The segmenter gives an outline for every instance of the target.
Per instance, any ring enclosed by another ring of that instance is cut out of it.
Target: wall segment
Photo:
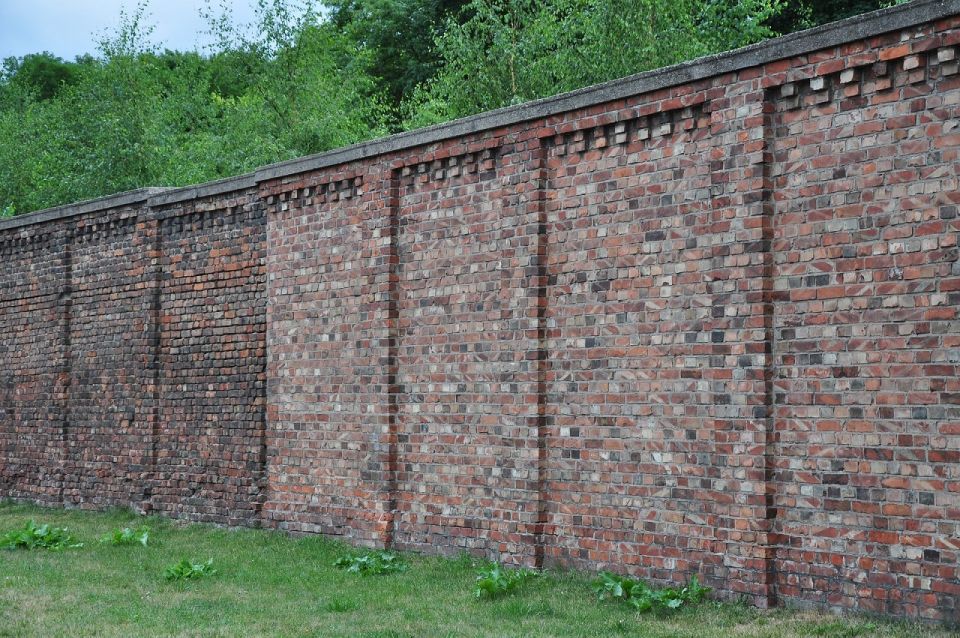
[[[748,595],[756,604],[798,603],[955,621],[960,537],[960,299],[958,147],[960,140],[960,2],[922,1],[726,54],[507,110],[261,169],[256,174],[183,190],[142,191],[0,222],[0,250],[11,265],[1,276],[0,493],[16,498],[84,507],[130,505],[192,519],[343,536],[357,543],[447,553],[463,551],[517,563],[615,569],[663,582],[698,574],[725,595]]]

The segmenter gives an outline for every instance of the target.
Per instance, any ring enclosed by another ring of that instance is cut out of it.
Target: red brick
[[[894,60],[956,40],[957,23],[943,22],[901,38],[898,31],[700,81],[319,168],[184,201],[145,200],[15,228],[0,222],[0,327],[6,336],[0,352],[0,496],[93,508],[127,504],[182,518],[341,536],[355,543],[474,555],[532,565],[620,569],[660,583],[683,581],[696,572],[724,596],[748,595],[759,605],[794,602],[933,619],[954,620],[956,530],[944,523],[959,517],[960,382],[957,377],[956,152],[960,82],[927,68],[933,54],[908,58],[909,74]],[[855,69],[862,82],[839,84],[843,69]],[[905,560],[905,548],[934,549]],[[855,99],[835,89],[858,85]]]

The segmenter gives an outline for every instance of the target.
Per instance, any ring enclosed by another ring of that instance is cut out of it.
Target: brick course
[[[960,286],[958,2],[922,1],[748,50],[429,130],[261,169],[257,174],[188,189],[130,194],[0,224],[0,331],[0,496],[83,507],[128,505],[195,520],[342,536],[358,544],[484,556],[518,564],[615,569],[665,583],[699,574],[724,596],[745,595],[758,605],[798,604],[956,622],[960,536]]]

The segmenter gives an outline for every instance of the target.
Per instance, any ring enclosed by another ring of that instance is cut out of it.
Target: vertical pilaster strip
[[[72,372],[71,341],[72,307],[72,251],[74,235],[71,229],[64,232],[63,247],[63,282],[59,301],[61,305],[61,342],[63,349],[60,389],[61,395],[61,425],[59,435],[60,441],[59,478],[59,491],[58,502],[66,506],[65,495],[66,473],[68,469],[69,453],[69,444],[68,440],[70,429]]]
[[[716,243],[713,272],[707,273],[715,299],[729,305],[726,311],[714,315],[725,334],[735,334],[733,350],[717,350],[712,366],[734,367],[732,379],[716,383],[723,396],[714,398],[714,457],[731,499],[715,505],[718,523],[718,548],[722,555],[722,568],[714,572],[728,581],[725,587],[730,593],[748,596],[754,604],[765,608],[776,604],[773,551],[771,546],[774,515],[773,474],[773,374],[772,343],[773,323],[772,282],[773,196],[770,169],[771,105],[763,89],[755,89],[722,102],[713,114],[712,136],[715,141],[711,163],[713,219],[723,234],[714,233],[717,238],[730,237]]]
[[[548,402],[547,389],[549,368],[547,330],[548,278],[547,270],[548,242],[546,205],[547,173],[547,153],[549,149],[548,139],[540,138],[538,147],[533,154],[532,180],[534,187],[531,191],[531,204],[536,233],[535,268],[536,275],[532,282],[536,293],[536,307],[537,349],[536,353],[537,377],[536,385],[537,401],[537,412],[535,418],[536,444],[538,452],[536,490],[537,497],[534,560],[536,568],[543,569],[545,557],[546,532],[549,516],[547,432],[548,428],[547,413]]]
[[[274,506],[271,499],[276,497],[272,481],[271,473],[279,453],[277,442],[273,439],[273,449],[271,449],[271,437],[277,437],[281,424],[276,402],[276,396],[281,378],[272,362],[274,358],[276,306],[278,296],[270,270],[276,267],[273,262],[277,255],[283,253],[277,246],[279,239],[271,236],[279,233],[274,226],[278,224],[278,208],[276,196],[268,194],[264,183],[258,183],[256,201],[263,207],[264,223],[264,290],[265,298],[264,321],[264,362],[265,370],[263,395],[265,403],[264,408],[263,465],[264,475],[261,490],[261,503],[259,515],[259,526],[267,528],[276,528],[278,524],[277,516],[270,510]]]
[[[400,169],[391,169],[389,174],[387,205],[389,239],[386,254],[388,279],[387,292],[387,385],[386,460],[386,485],[385,522],[383,543],[385,547],[392,547],[395,539],[398,492],[398,441],[399,395],[402,390],[399,384],[399,289],[400,265],[398,244],[400,231],[399,225],[400,205]]]
[[[740,436],[744,457],[738,462],[744,469],[742,484],[743,508],[749,519],[741,550],[741,578],[756,580],[752,592],[755,604],[761,607],[776,606],[776,599],[773,549],[771,545],[773,522],[775,514],[772,476],[773,468],[773,370],[772,345],[773,323],[773,252],[773,197],[771,171],[771,114],[773,106],[764,90],[745,95],[748,113],[741,121],[743,126],[740,145],[729,149],[728,167],[734,170],[735,194],[732,204],[743,209],[741,246],[745,256],[743,274],[748,281],[743,299],[746,316],[742,330],[745,352],[752,362],[745,370],[746,404],[749,411],[741,416],[745,429]],[[741,153],[745,159],[741,165],[735,156]]]
[[[268,401],[267,392],[269,371],[267,349],[269,345],[267,320],[267,308],[265,307],[263,333],[264,345],[263,368],[263,384],[261,393],[264,403],[261,412],[258,436],[259,440],[259,446],[256,477],[257,487],[257,498],[254,504],[254,518],[257,526],[263,526],[263,514],[268,496],[269,486],[269,461],[267,441],[268,420]],[[267,269],[267,254],[270,244],[268,240],[269,220],[266,203],[262,197],[255,197],[253,205],[259,214],[252,216],[262,218],[262,227],[260,257],[262,261],[263,291],[265,306],[269,306],[269,279]]]
[[[766,603],[769,608],[777,605],[776,577],[776,499],[775,468],[776,424],[774,380],[776,372],[774,316],[775,310],[774,287],[774,218],[775,212],[773,170],[774,127],[775,105],[769,90],[764,92],[762,107],[763,146],[760,166],[762,181],[760,194],[762,250],[762,290],[764,341],[763,391],[764,397],[764,451],[763,456],[764,478],[764,510],[760,525],[763,532],[765,569]]]
[[[145,354],[146,360],[145,379],[147,383],[146,394],[149,398],[149,405],[144,406],[145,430],[149,432],[147,463],[148,467],[142,474],[142,499],[141,508],[148,513],[152,508],[152,497],[159,478],[158,459],[158,447],[160,416],[160,379],[161,367],[160,352],[161,330],[161,288],[163,268],[163,252],[161,226],[161,221],[154,216],[147,216],[139,226],[139,230],[143,235],[142,240],[147,252],[148,269],[145,278],[147,282],[146,299]]]

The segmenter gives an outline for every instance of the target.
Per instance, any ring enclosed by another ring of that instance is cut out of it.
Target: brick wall
[[[376,176],[333,171],[305,177],[293,190],[281,188],[278,196],[264,193],[268,212],[267,260],[269,305],[267,311],[269,355],[268,370],[268,494],[264,509],[264,523],[292,531],[342,535],[371,545],[382,542],[389,516],[388,466],[391,449],[384,432],[389,423],[389,371],[387,274],[390,267],[384,244],[389,238],[389,223],[378,213],[389,194],[377,186]]]
[[[155,464],[150,483],[152,508],[176,517],[238,525],[257,524],[262,504],[265,473],[265,242],[265,215],[253,189],[218,197],[183,201],[160,209],[157,223],[159,265],[154,297],[158,320],[155,336],[157,417],[153,449]]]
[[[183,518],[342,536],[356,543],[450,554],[462,551],[519,564],[615,569],[665,583],[698,574],[724,596],[956,621],[960,538],[960,261],[959,256],[960,2],[921,1],[741,51],[422,131],[268,167],[253,175],[187,189],[128,194],[0,224],[0,254],[10,266],[0,273],[0,417],[0,494],[85,508],[127,503]]]
[[[918,43],[889,38],[880,54],[858,53],[841,67],[828,60],[819,63],[820,74],[786,85],[800,100],[778,99],[770,116],[773,248],[775,405],[776,409],[775,486],[779,542],[775,565],[781,597],[904,615],[957,617],[957,568],[960,528],[956,479],[960,476],[960,348],[960,262],[958,256],[960,81],[953,58],[957,47],[937,45],[959,40],[955,31],[936,37],[928,26]]]
[[[136,192],[52,212],[56,221],[0,229],[0,249],[5,256],[0,321],[3,331],[2,408],[0,486],[4,496],[91,509],[118,506],[161,511],[178,517],[231,524],[257,524],[264,482],[265,372],[265,227],[263,211],[254,189],[236,192],[229,183],[213,188],[214,196],[185,200],[185,193]]]
[[[145,287],[150,278],[152,257],[138,223],[137,208],[123,207],[108,211],[81,216],[71,228],[68,241],[69,260],[63,301],[64,327],[61,337],[65,351],[68,388],[62,410],[63,454],[63,503],[92,508],[143,501],[143,479],[149,463],[150,431],[146,424],[149,394],[142,392],[150,380],[149,334],[151,318]]]
[[[69,378],[65,337],[69,305],[66,301],[66,272],[70,265],[63,224],[54,222],[41,228],[5,231],[0,238],[0,257],[7,266],[0,271],[0,328],[3,332],[0,348],[3,358],[0,368],[0,445],[0,492],[5,496],[32,500],[46,504],[61,503],[62,467],[64,460],[63,425]]]

